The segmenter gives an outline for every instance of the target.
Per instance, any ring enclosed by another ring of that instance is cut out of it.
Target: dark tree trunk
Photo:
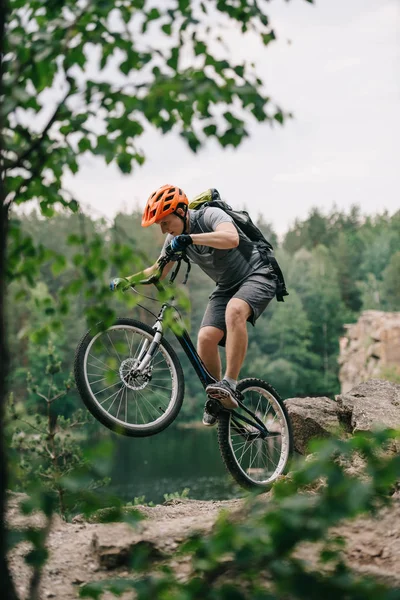
[[[2,131],[3,125],[0,112],[0,570],[1,596],[3,600],[18,600],[10,574],[7,561],[6,552],[5,506],[7,483],[7,471],[4,441],[4,413],[7,389],[6,391],[8,368],[8,352],[5,325],[5,276],[6,246],[8,223],[8,210],[5,205],[5,189],[2,165],[3,144]],[[3,92],[2,82],[3,78],[3,64],[5,25],[7,6],[7,0],[0,0],[0,99]]]

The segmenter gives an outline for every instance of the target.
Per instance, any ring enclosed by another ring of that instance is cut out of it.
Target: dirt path
[[[167,560],[175,548],[190,533],[196,530],[210,531],[221,509],[237,512],[242,506],[242,500],[235,500],[214,502],[190,500],[175,500],[166,505],[151,507],[137,507],[147,517],[135,530],[123,523],[110,524],[88,523],[78,517],[70,524],[56,518],[49,539],[50,558],[44,569],[42,599],[55,598],[62,600],[72,600],[78,597],[80,586],[87,582],[117,576],[129,576],[126,564],[130,551],[138,544],[146,544],[155,560]],[[396,499],[393,506],[381,510],[376,519],[359,519],[334,530],[346,538],[347,542],[346,558],[353,568],[360,572],[374,574],[391,585],[400,586],[400,499]],[[10,558],[12,571],[20,597],[25,599],[29,578],[29,570],[22,559],[29,548],[25,542],[14,550]],[[16,527],[22,527],[27,520],[19,514],[17,507],[18,497],[12,497],[9,507],[9,521]],[[184,559],[170,562],[182,579],[189,574],[189,561]],[[312,560],[314,551],[306,545],[301,551],[302,557]],[[33,517],[37,525],[40,517]],[[105,600],[111,597],[104,595]]]

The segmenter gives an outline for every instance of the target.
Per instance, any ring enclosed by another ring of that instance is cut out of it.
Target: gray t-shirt
[[[202,245],[190,245],[186,251],[189,260],[200,267],[220,288],[229,289],[237,285],[255,271],[268,273],[270,269],[263,261],[256,246],[238,229],[239,237],[239,246],[231,249],[217,249]],[[206,207],[205,209],[195,210],[189,210],[190,222],[190,234],[208,233],[215,231],[218,225],[225,222],[234,223],[231,217],[220,208],[212,207]],[[164,244],[162,255],[165,248],[173,238],[172,234],[168,234]]]

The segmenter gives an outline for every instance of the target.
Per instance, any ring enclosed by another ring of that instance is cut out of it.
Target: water
[[[235,484],[226,470],[219,452],[216,428],[208,429],[204,427],[200,429],[181,429],[172,426],[160,434],[145,438],[129,438],[116,436],[116,450],[109,491],[117,494],[126,501],[132,501],[136,497],[145,496],[145,501],[159,503],[164,501],[164,494],[180,492],[185,488],[190,488],[189,498],[204,500],[223,500],[243,495],[243,491]]]

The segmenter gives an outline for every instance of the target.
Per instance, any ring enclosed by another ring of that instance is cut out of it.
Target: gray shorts
[[[226,307],[229,301],[233,298],[237,298],[245,301],[250,306],[252,313],[247,320],[254,326],[256,321],[274,297],[276,293],[276,275],[270,272],[266,274],[264,269],[264,272],[256,272],[252,274],[237,286],[228,290],[221,289],[217,289],[210,295],[208,304],[200,327],[212,326],[224,331],[224,336],[218,345],[225,346],[226,336],[226,326],[225,317]]]

